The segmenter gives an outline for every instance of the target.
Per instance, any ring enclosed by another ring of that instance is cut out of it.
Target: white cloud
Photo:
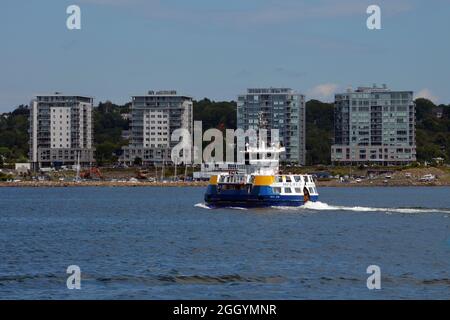
[[[339,87],[339,85],[332,83],[326,83],[324,84],[320,84],[311,89],[307,92],[308,96],[307,98],[309,99],[314,98],[312,99],[317,99],[325,101],[329,101],[333,99],[336,92]]]
[[[415,96],[417,98],[425,98],[432,101],[432,102],[437,103],[439,99],[439,97],[433,94],[430,89],[424,88],[416,93]]]

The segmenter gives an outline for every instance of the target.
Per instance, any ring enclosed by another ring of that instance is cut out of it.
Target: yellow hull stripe
[[[213,185],[217,185],[218,176],[211,176],[209,182],[209,184]]]
[[[273,176],[255,176],[254,185],[257,186],[269,186],[275,182],[275,177]]]

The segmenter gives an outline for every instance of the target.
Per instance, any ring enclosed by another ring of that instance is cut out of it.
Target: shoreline
[[[40,188],[85,187],[111,187],[115,188],[126,187],[166,187],[170,188],[181,187],[207,187],[209,183],[207,181],[187,182],[143,182],[133,182],[91,181],[74,182],[70,181],[22,181],[18,182],[0,182],[0,188],[16,187],[25,188]],[[427,187],[449,187],[450,183],[444,183],[439,181],[429,182],[407,181],[390,181],[386,183],[374,180],[376,181],[363,181],[358,183],[354,182],[322,181],[316,181],[317,188],[326,187],[334,187],[338,188],[343,187]]]
[[[123,182],[99,181],[84,181],[80,182],[64,181],[22,181],[20,182],[0,182],[0,188],[16,187],[40,188],[45,187],[49,188],[56,187],[121,187],[190,187],[206,187],[208,184],[208,182],[169,182],[165,183],[161,182],[129,182],[131,181]]]

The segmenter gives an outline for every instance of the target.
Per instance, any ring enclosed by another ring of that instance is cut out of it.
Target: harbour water
[[[204,188],[105,188],[3,188],[0,192],[0,299],[390,299],[450,299],[450,187],[380,188],[320,188],[320,203],[309,204],[304,208],[234,209],[207,209],[203,204]],[[365,271],[372,264],[381,268],[381,290],[369,290],[365,284],[369,275]],[[66,268],[77,264],[81,270],[81,290],[68,290]]]

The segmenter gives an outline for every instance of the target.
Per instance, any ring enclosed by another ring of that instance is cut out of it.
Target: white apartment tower
[[[92,117],[93,101],[92,97],[72,95],[65,95],[58,93],[50,95],[38,95],[30,102],[30,160],[32,164],[32,168],[36,170],[43,167],[47,167],[76,164],[79,160],[82,165],[90,165],[94,162],[93,129]]]
[[[147,95],[133,96],[131,108],[131,136],[129,145],[124,147],[120,161],[131,165],[137,158],[141,159],[143,164],[146,165],[171,161],[171,149],[179,142],[171,142],[171,136],[174,131],[182,128],[187,129],[191,134],[193,131],[193,101],[192,97],[178,94],[173,90],[166,90],[162,91],[149,91]]]

